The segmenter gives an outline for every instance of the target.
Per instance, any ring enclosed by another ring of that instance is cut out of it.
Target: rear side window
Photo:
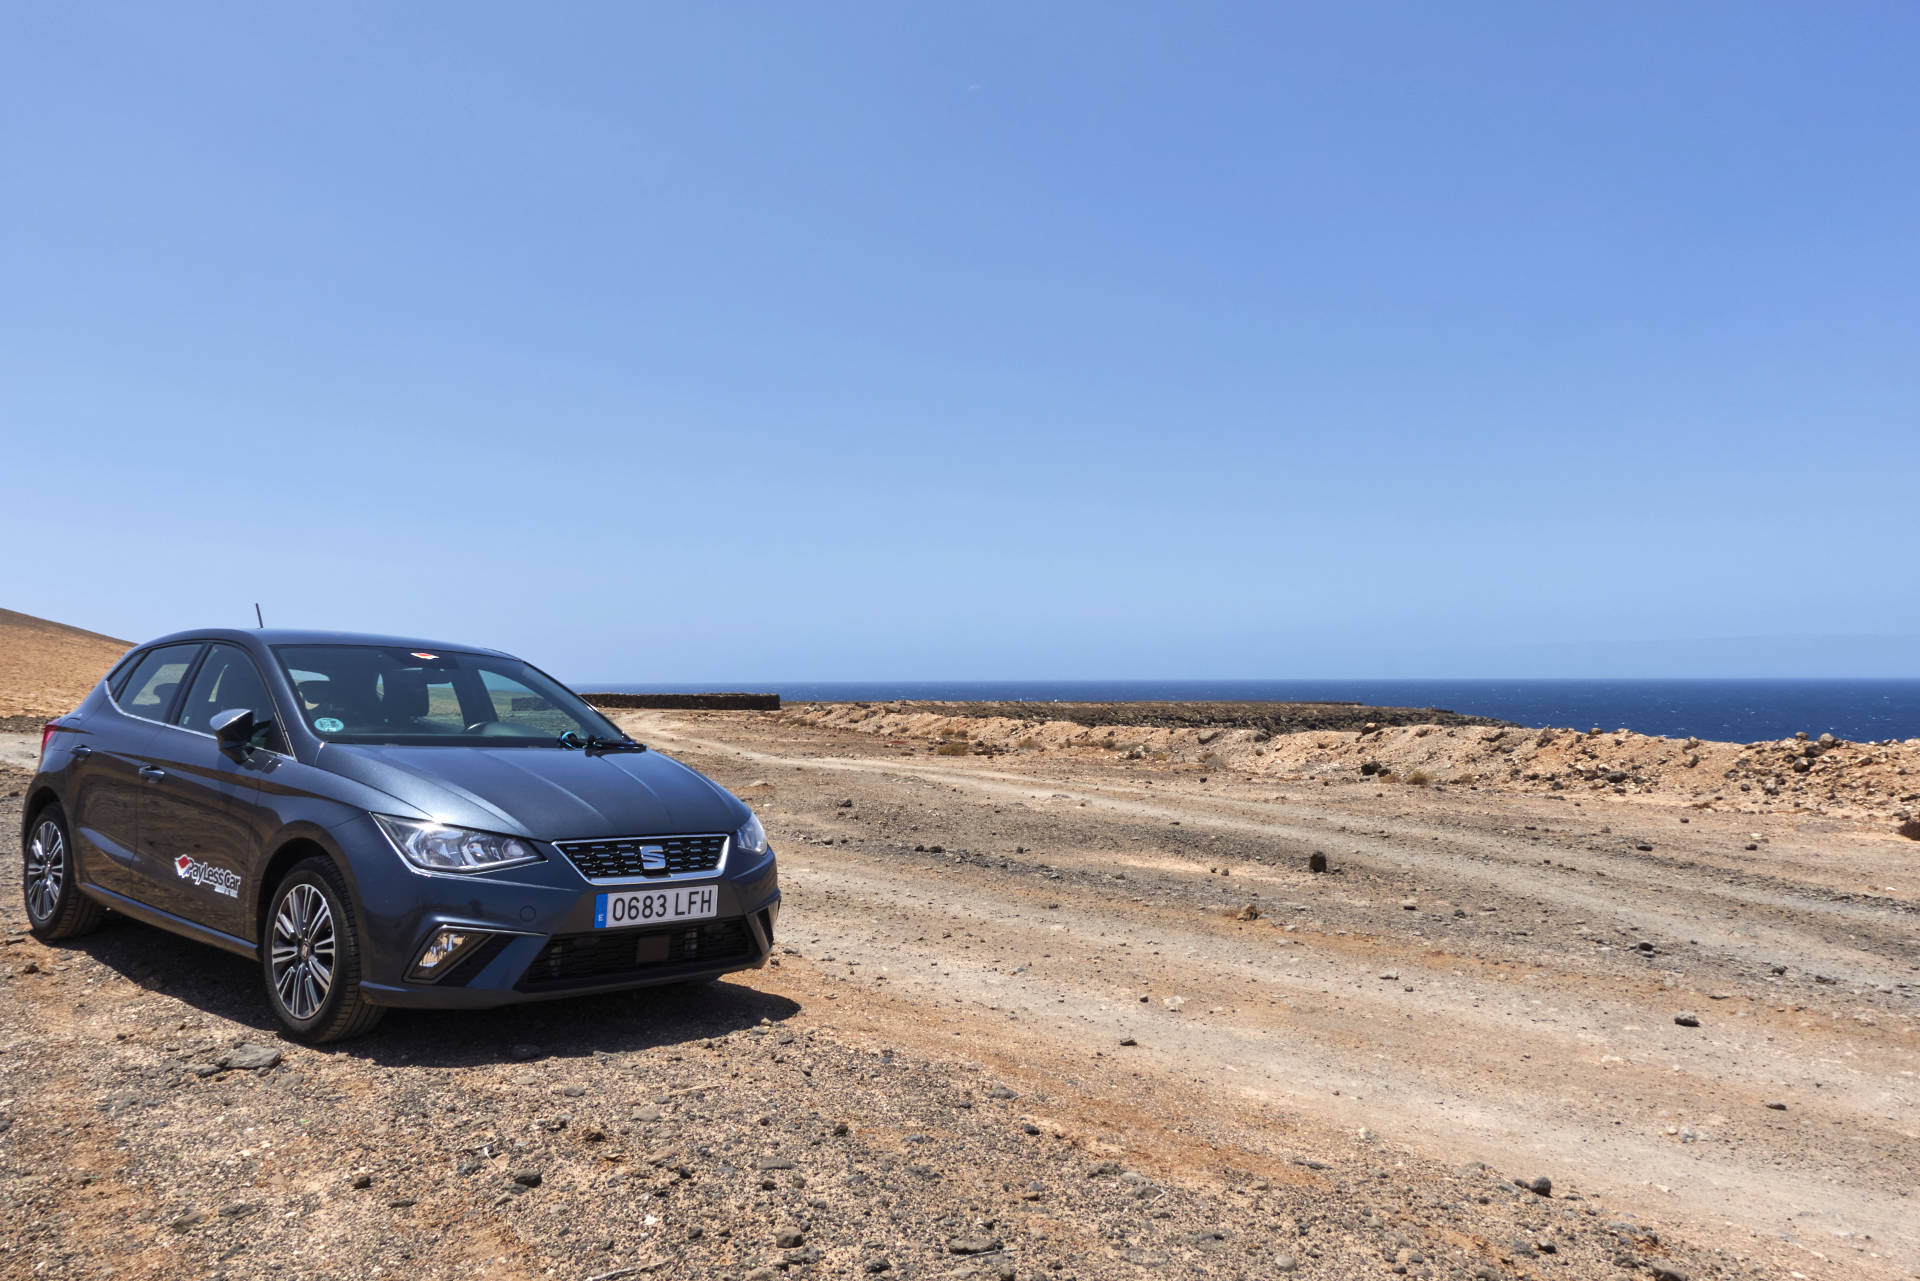
[[[122,658],[106,679],[113,697],[117,700],[123,697],[130,678],[137,665],[140,655],[135,651]]]
[[[159,647],[149,652],[135,665],[118,698],[119,706],[129,714],[156,721],[164,721],[183,680],[201,646],[197,642]]]
[[[244,651],[235,646],[215,643],[211,646],[193,681],[186,698],[175,718],[175,723],[192,730],[212,734],[212,721],[219,712],[239,708],[251,711],[260,730],[255,742],[280,751],[278,736],[269,724],[275,719],[274,705],[257,667]]]

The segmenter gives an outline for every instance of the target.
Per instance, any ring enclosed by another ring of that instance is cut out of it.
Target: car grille
[[[711,873],[719,867],[728,839],[725,835],[697,835],[691,836],[618,838],[606,840],[559,842],[558,847],[584,876],[592,881],[636,877],[665,877]],[[659,848],[664,855],[665,865],[650,870],[645,867],[643,847]]]
[[[749,957],[753,952],[753,939],[744,917],[696,925],[644,930],[600,931],[552,936],[518,983],[522,991],[612,981],[627,977],[642,977],[653,971],[702,962],[721,962]]]

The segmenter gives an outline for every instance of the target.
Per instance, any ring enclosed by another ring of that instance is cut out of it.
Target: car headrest
[[[411,718],[425,716],[428,710],[428,691],[424,673],[404,670],[382,674],[383,693],[382,702],[386,720],[390,724]]]

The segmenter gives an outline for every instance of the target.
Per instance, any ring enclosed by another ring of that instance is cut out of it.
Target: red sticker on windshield
[[[436,654],[420,652],[413,652],[409,655],[418,659],[429,660],[433,660],[439,658]]]

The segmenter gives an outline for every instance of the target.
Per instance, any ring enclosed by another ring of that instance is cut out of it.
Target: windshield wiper
[[[589,734],[585,752],[591,757],[596,757],[605,751],[647,751],[647,745],[625,736],[615,737],[602,737],[597,734]]]
[[[589,754],[616,751],[647,751],[646,745],[623,735],[612,738],[596,735],[585,736],[574,730],[568,730],[557,737],[558,745],[568,749],[583,749]]]

